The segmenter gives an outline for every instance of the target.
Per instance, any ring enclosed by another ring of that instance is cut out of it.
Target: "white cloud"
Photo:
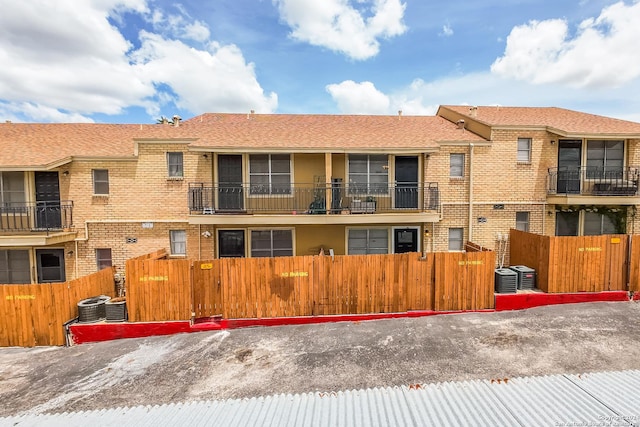
[[[598,17],[585,20],[579,25],[574,36],[570,36],[567,21],[558,19],[539,21],[532,21],[527,24],[513,28],[508,38],[504,55],[496,60],[491,67],[492,72],[498,75],[536,83],[560,83],[574,87],[597,88],[615,88],[640,77],[640,50],[636,48],[640,33],[640,1],[628,5],[623,2],[619,2],[603,9]]]
[[[242,52],[234,45],[220,45],[214,42],[210,43],[206,51],[192,48],[177,40],[168,40],[156,34],[141,32],[142,47],[132,56],[139,65],[141,72],[155,83],[169,85],[176,97],[173,101],[181,108],[194,112],[215,111],[248,111],[252,109],[257,112],[266,113],[272,112],[277,107],[277,95],[273,93],[265,95],[256,78],[253,64],[245,62]],[[165,94],[165,100],[171,99]]]
[[[380,46],[379,39],[392,37],[403,34],[406,30],[403,20],[404,12],[406,5],[399,0],[357,0],[353,3],[349,0],[272,0],[278,7],[281,18],[292,29],[291,36],[295,39],[342,53],[355,60],[362,60],[370,58],[378,54]]]
[[[186,14],[183,7],[177,7],[181,14],[166,14],[161,10],[155,9],[149,20],[153,25],[154,31],[161,34],[166,37],[187,40],[191,40],[199,42],[206,42],[210,36],[210,31],[206,24],[201,21],[194,20]]]
[[[366,82],[357,83],[351,80],[347,80],[340,83],[327,85],[326,89],[330,94],[335,102],[336,102],[341,113],[346,114],[386,114],[389,112],[390,100],[386,95],[381,92],[370,82]]]
[[[434,115],[439,105],[455,104],[460,105],[546,106],[555,106],[640,122],[640,98],[629,97],[629,93],[640,93],[640,81],[635,81],[620,88],[612,89],[589,89],[573,88],[557,84],[538,85],[521,81],[505,79],[487,71],[429,81],[417,79],[405,86],[399,87],[388,93],[383,93],[375,88],[372,83],[368,84],[372,93],[375,89],[377,98],[389,100],[385,111],[381,103],[375,114],[396,114],[399,109],[406,115]],[[349,90],[349,85],[342,83],[343,88],[341,101],[334,97],[341,110],[346,102],[344,98],[351,96],[361,104],[366,104],[367,98],[354,90]],[[359,84],[351,82],[355,87]],[[344,112],[359,112],[357,110]]]
[[[449,37],[453,35],[454,33],[454,32],[451,26],[448,23],[444,25],[443,26],[441,33],[439,33],[440,36]]]
[[[256,78],[253,64],[246,62],[240,50],[233,45],[221,46],[209,40],[209,29],[203,22],[191,19],[181,12],[173,15],[151,10],[146,0],[96,0],[89,2],[72,0],[11,2],[0,0],[0,77],[0,112],[4,117],[43,121],[87,121],[92,114],[121,115],[128,107],[142,107],[155,116],[164,104],[171,102],[194,113],[209,111],[273,111],[277,105],[277,95],[265,95]],[[139,14],[154,32],[139,32],[141,47],[137,50],[109,20],[120,22],[123,13]],[[193,41],[200,43],[203,48],[197,49],[187,44]],[[235,96],[231,97],[229,88],[233,88]]]

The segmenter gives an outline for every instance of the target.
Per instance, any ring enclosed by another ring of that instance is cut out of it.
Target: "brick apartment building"
[[[461,250],[467,239],[494,249],[497,239],[512,227],[546,235],[579,235],[636,232],[640,154],[640,124],[556,108],[441,106],[435,116],[376,116],[209,114],[171,123],[133,125],[0,123],[0,283],[30,283],[62,281],[91,273],[109,264],[121,269],[126,259],[165,247],[173,256],[200,259],[239,256],[284,256],[289,255],[387,253]]]

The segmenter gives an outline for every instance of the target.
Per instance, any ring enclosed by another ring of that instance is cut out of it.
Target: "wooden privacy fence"
[[[187,320],[193,314],[196,318],[220,315],[224,318],[255,318],[400,312],[412,310],[472,310],[493,308],[493,273],[496,255],[492,252],[485,251],[473,253],[442,253],[428,254],[424,259],[417,253],[390,255],[310,256],[267,258],[231,258],[192,262],[183,260],[131,261],[127,262],[127,301],[130,321]]]
[[[94,274],[70,281],[59,283],[0,285],[0,346],[27,346],[64,345],[66,341],[63,324],[78,316],[77,303],[82,300],[93,296],[102,295],[114,296],[114,268],[106,268]]]
[[[631,238],[631,246],[629,264],[629,291],[636,292],[640,292],[640,235],[632,235]]]
[[[640,249],[634,261],[628,259],[630,236],[624,235],[577,236],[544,236],[511,229],[510,234],[510,265],[525,265],[535,269],[537,274],[537,287],[547,293],[595,292],[619,290],[627,290],[627,278],[628,262],[637,265],[640,258]],[[640,246],[640,240],[636,240],[638,246]]]

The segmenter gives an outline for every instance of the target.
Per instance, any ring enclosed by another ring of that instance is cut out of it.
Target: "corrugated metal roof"
[[[239,426],[422,426],[426,425],[449,426],[626,425],[625,421],[635,425],[640,424],[640,371],[551,376],[419,385],[338,392],[271,396],[239,400],[193,402],[59,414],[25,415],[0,419],[0,426],[119,426]]]

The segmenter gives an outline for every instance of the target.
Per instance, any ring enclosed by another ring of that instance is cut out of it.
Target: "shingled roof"
[[[76,124],[45,124],[1,123],[0,128],[0,167],[40,168],[54,165],[72,157],[97,157],[112,158],[133,157],[135,146],[134,138],[165,138],[169,140],[184,137],[181,129],[166,125]]]
[[[464,131],[445,119],[435,116],[325,115],[311,115],[205,114],[184,122],[185,126],[197,126],[200,139],[192,145],[210,148],[221,148],[244,147],[257,149],[331,150],[335,151],[358,150],[405,150],[409,149],[420,151],[438,149],[438,142],[453,141],[484,141],[484,139],[472,133]]]
[[[449,121],[437,116],[377,116],[309,115],[214,114],[209,113],[184,121],[178,126],[155,124],[42,124],[0,123],[0,167],[27,168],[37,168],[50,167],[73,157],[131,157],[135,155],[135,142],[149,140],[176,141],[188,141],[194,149],[264,150],[309,151],[368,151],[373,150],[393,152],[409,151],[422,152],[438,150],[438,142],[453,141],[485,141],[480,137],[470,132],[459,129]]]
[[[554,107],[519,107],[485,106],[472,107],[468,106],[453,106],[447,105],[440,107],[438,114],[443,110],[450,110],[492,127],[546,127],[550,130],[569,135],[617,135],[629,137],[640,137],[640,123],[628,121]]]

